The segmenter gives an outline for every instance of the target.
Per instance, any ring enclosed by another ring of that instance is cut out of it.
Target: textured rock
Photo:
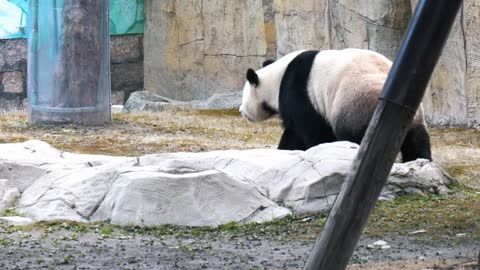
[[[22,72],[16,71],[11,71],[9,72],[4,72],[2,77],[3,91],[6,93],[16,94],[20,94],[24,92],[24,77]]]
[[[113,223],[122,225],[133,224],[146,225],[169,224],[182,224],[191,226],[216,225],[222,224],[232,221],[243,222],[258,220],[259,212],[264,219],[269,220],[291,214],[289,210],[279,206],[265,197],[253,186],[241,180],[214,170],[180,173],[181,174],[139,170],[124,173],[117,179],[91,220],[109,220]]]
[[[409,0],[377,0],[371,1],[367,4],[352,0],[343,0],[339,1],[329,1],[329,8],[328,13],[330,20],[331,42],[330,46],[333,48],[341,48],[354,47],[374,50],[387,56],[388,58],[393,59],[411,15]]]
[[[151,111],[161,111],[174,108],[183,109],[236,109],[240,106],[242,97],[240,92],[226,93],[216,93],[206,100],[195,100],[187,102],[178,101],[156,95],[146,91],[138,91],[133,93],[132,93],[126,103],[123,111],[126,112]]]
[[[7,217],[0,217],[0,220],[2,220],[7,222],[12,225],[17,226],[24,226],[29,225],[34,223],[33,219],[25,217],[15,216],[9,216]]]
[[[162,1],[146,0],[145,4],[146,12],[144,47],[145,45],[145,88],[151,92],[168,98],[185,101],[208,98],[213,92],[231,92],[239,89],[238,86],[244,83],[244,75],[246,66],[260,66],[267,52],[262,0],[231,1],[204,1],[182,0]]]
[[[0,211],[6,210],[5,209],[13,206],[13,204],[20,195],[20,191],[16,187],[11,184],[9,180],[5,179],[0,179]]]
[[[23,70],[26,68],[27,52],[27,43],[26,39],[21,38],[19,39],[9,39],[5,40],[4,54],[7,66],[9,70]]]
[[[15,97],[1,97],[2,93],[0,92],[0,113],[1,112],[15,111],[24,110],[26,107],[26,98],[23,98],[19,96]],[[2,90],[2,86],[0,86],[0,91],[1,91]],[[0,73],[0,77],[1,79],[1,75]]]
[[[138,34],[134,35],[111,35],[111,62],[115,64],[117,63],[134,62],[141,62],[143,59],[143,34]]]
[[[137,157],[115,157],[73,154],[59,151],[40,141],[29,141],[24,143],[0,145],[0,164],[8,164],[10,170],[0,170],[0,178],[9,178],[2,181],[0,187],[0,199],[5,198],[4,194],[21,195],[16,206],[17,211],[36,221],[62,219],[84,222],[105,221],[123,225],[147,225],[170,224],[197,226],[212,226],[233,221],[242,222],[271,220],[293,213],[325,212],[330,209],[341,186],[346,173],[358,149],[358,145],[346,142],[319,145],[306,151],[284,151],[273,149],[234,150],[199,153],[170,153]],[[397,194],[427,192],[442,194],[448,191],[447,185],[453,180],[433,163],[422,159],[404,164],[395,164],[387,185],[383,193],[383,197],[391,197]],[[22,170],[26,171],[19,177],[14,174]],[[12,201],[10,195],[0,202]],[[25,189],[25,182],[30,183]]]
[[[150,111],[162,111],[172,107],[172,103],[176,103],[173,100],[156,95],[146,91],[138,91],[131,94],[129,98],[125,104],[123,111],[126,112]],[[182,102],[177,102],[180,103]]]
[[[125,63],[111,64],[111,86],[114,91],[124,91],[129,94],[130,93],[138,90],[143,89],[143,83],[144,73],[143,66],[142,62],[134,62],[130,63],[129,62]]]
[[[457,17],[454,25],[432,77],[424,99],[424,103],[427,121],[433,124],[440,125],[459,125],[478,126],[480,122],[480,59],[478,52],[480,49],[480,42],[478,39],[480,32],[480,6],[475,4],[475,0],[465,0],[459,15]],[[412,7],[416,6],[416,0],[412,0]]]
[[[0,53],[0,72],[2,72],[6,70],[5,68],[6,66],[6,61],[5,57],[3,53]],[[0,52],[4,52],[5,50],[5,43],[0,41]]]
[[[126,91],[112,91],[111,96],[111,101],[113,105],[121,105],[125,104],[126,100]]]

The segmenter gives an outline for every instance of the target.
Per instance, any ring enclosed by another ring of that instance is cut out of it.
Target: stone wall
[[[0,40],[0,110],[21,108],[25,105],[26,91],[27,49],[27,44],[25,39],[8,39],[6,40]]]
[[[230,1],[206,0],[202,1],[190,0],[173,0],[165,1],[145,0],[146,15],[145,28],[145,89],[165,97],[180,100],[204,99],[214,93],[238,91],[244,85],[244,74],[248,67],[258,68],[266,58],[278,57],[299,49],[320,49],[354,47],[367,48],[378,51],[392,58],[411,14],[410,0],[374,0],[361,4],[354,0],[334,1],[318,0],[308,1],[286,0],[252,0]]]
[[[143,34],[137,34],[135,35],[116,35],[111,37],[111,57],[112,89],[112,104],[123,104],[126,100],[131,92],[143,89]],[[0,40],[0,110],[23,109],[26,105],[27,44],[26,39],[7,39],[5,40]]]
[[[299,49],[321,49],[354,47],[375,50],[393,60],[415,5],[415,0],[372,0],[368,1],[346,0],[242,0],[236,1],[198,0],[145,0],[146,13],[145,26],[145,87],[148,91],[173,99],[182,100],[203,99],[215,93],[240,91],[243,86],[245,70],[250,67],[258,68],[265,59],[274,56],[278,57]],[[480,62],[479,53],[480,5],[477,0],[465,0],[461,15],[457,19],[457,23],[433,77],[424,101],[428,122],[434,124],[476,126],[480,121]]]
[[[451,32],[439,62],[435,70],[429,85],[424,102],[427,120],[431,123],[442,125],[455,125],[479,127],[480,123],[480,21],[480,0],[465,0],[460,13],[457,17],[455,24]],[[415,6],[416,0],[412,0],[412,6]]]

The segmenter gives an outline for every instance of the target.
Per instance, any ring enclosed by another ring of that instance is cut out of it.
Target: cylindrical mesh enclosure
[[[110,56],[109,45],[110,41],[108,12],[109,0],[29,0],[28,59],[27,88],[28,96],[28,119],[30,123],[75,123],[89,125],[101,125],[111,121],[110,102]]]

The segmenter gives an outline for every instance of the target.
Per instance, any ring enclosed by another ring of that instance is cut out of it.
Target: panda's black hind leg
[[[285,128],[284,132],[283,133],[279,144],[278,149],[283,150],[306,150],[306,147],[303,141],[293,130],[289,128]]]
[[[416,124],[414,123],[408,132],[401,148],[402,157],[402,161],[405,162],[415,160],[418,158],[423,158],[432,161],[431,150],[430,138],[427,130],[424,125]]]

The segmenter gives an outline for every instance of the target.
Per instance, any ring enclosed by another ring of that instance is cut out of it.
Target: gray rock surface
[[[166,224],[197,226],[214,226],[232,221],[243,222],[272,220],[293,213],[327,212],[332,205],[358,148],[356,144],[341,142],[320,145],[305,151],[284,151],[273,149],[231,150],[200,153],[171,153],[133,157],[115,157],[66,153],[58,150],[41,141],[29,141],[22,143],[0,145],[0,166],[7,169],[0,170],[0,196],[1,202],[12,201],[11,197],[19,197],[16,210],[34,221],[63,219],[83,222],[108,221],[115,224],[144,226]],[[383,195],[388,198],[398,194],[425,192],[443,194],[449,191],[447,185],[454,180],[433,163],[423,159],[403,164],[395,164]]]
[[[34,220],[30,218],[26,217],[16,216],[10,216],[6,217],[0,217],[0,221],[1,220],[5,221],[12,225],[17,226],[24,226],[29,225],[34,223]]]
[[[207,99],[203,100],[194,100],[187,102],[178,101],[156,95],[147,91],[138,91],[131,94],[124,107],[123,112],[155,111],[161,111],[174,108],[181,109],[238,109],[241,103],[242,95],[242,92],[222,93],[216,93]]]
[[[18,188],[10,183],[10,181],[6,179],[0,179],[0,211],[2,211],[8,208],[13,206],[14,202],[17,200],[20,195],[20,192]]]

